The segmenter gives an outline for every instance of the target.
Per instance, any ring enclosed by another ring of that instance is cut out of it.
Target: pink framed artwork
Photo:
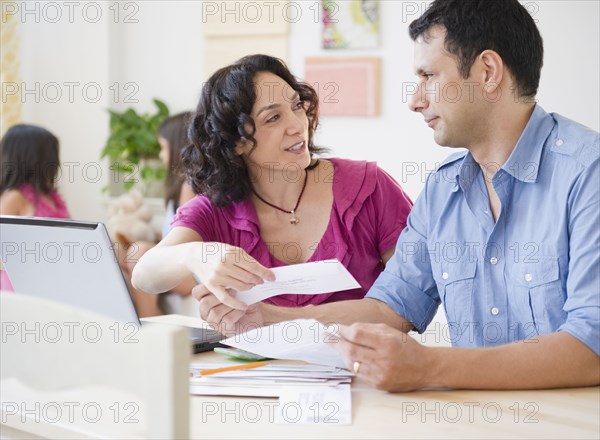
[[[305,82],[314,87],[319,96],[321,116],[380,116],[380,59],[376,57],[350,57],[348,58],[305,58]]]

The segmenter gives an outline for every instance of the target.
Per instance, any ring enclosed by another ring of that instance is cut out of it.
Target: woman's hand
[[[223,243],[213,242],[202,242],[200,246],[190,253],[185,260],[185,264],[189,270],[198,276],[204,286],[222,305],[245,313],[248,307],[244,302],[240,301],[230,294],[227,290],[240,291],[248,290],[258,284],[262,284],[265,280],[274,282],[275,278],[273,273],[240,248]],[[201,293],[195,294],[195,288],[192,292],[199,301],[205,294]],[[220,316],[226,316],[222,312]]]

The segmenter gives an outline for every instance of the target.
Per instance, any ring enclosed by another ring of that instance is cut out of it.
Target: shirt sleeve
[[[567,288],[567,299],[564,305],[564,309],[567,314],[567,321],[559,327],[558,331],[564,331],[574,336],[600,356],[600,219],[600,162],[597,158],[580,176],[571,193],[569,208],[569,271],[566,284]]]
[[[400,316],[412,323],[417,331],[423,333],[435,315],[440,303],[440,298],[433,277],[427,245],[427,185],[425,190],[421,193],[408,217],[406,227],[402,232],[397,242],[394,255],[388,262],[385,269],[380,275],[365,297],[383,301]]]
[[[185,227],[193,230],[201,236],[203,241],[219,241],[216,236],[216,232],[215,223],[216,215],[214,207],[208,198],[202,195],[197,195],[183,205],[178,208],[171,224],[171,229],[175,227]]]
[[[388,174],[383,170],[377,167],[377,184],[372,199],[375,209],[375,219],[377,226],[377,241],[379,254],[383,255],[386,251],[395,246],[400,234],[407,225],[407,218],[413,205],[411,200],[396,181]]]

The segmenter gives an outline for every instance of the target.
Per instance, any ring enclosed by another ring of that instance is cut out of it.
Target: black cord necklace
[[[252,186],[252,190],[258,199],[269,206],[287,214],[291,214],[290,224],[295,225],[299,223],[299,219],[296,214],[298,208],[305,190],[307,184],[308,176],[308,172],[306,172],[302,188],[297,200],[296,204],[292,210],[286,210],[265,200],[257,193]],[[306,171],[314,169],[318,164],[318,159],[315,163],[306,168],[305,172]]]

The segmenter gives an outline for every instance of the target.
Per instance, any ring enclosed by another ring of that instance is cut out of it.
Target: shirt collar
[[[480,171],[480,166],[474,159],[470,152],[468,152],[463,159],[459,166],[456,167],[457,173],[457,185],[455,189],[458,189],[458,185],[465,192],[469,189],[476,177]]]
[[[533,112],[514,149],[506,162],[502,167],[504,171],[520,181],[530,183],[536,182],[539,169],[542,151],[545,143],[553,128],[555,123],[552,117],[540,106],[536,104]]]
[[[554,119],[540,106],[536,104],[533,112],[514,149],[506,162],[501,169],[518,180],[530,183],[536,182],[542,153],[543,147],[555,124]],[[480,170],[480,166],[474,159],[469,151],[461,161],[455,165],[457,188],[459,184],[463,191],[469,188]]]

